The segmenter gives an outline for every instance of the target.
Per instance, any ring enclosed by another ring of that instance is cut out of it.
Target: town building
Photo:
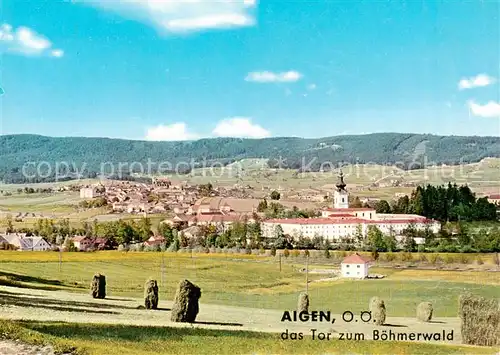
[[[492,194],[487,197],[488,201],[489,202],[498,205],[500,205],[500,194]]]
[[[80,198],[85,199],[92,199],[98,196],[97,189],[94,187],[85,187],[80,189]]]
[[[275,236],[277,225],[280,225],[284,233],[293,236],[303,236],[309,238],[317,236],[323,237],[332,242],[339,242],[344,238],[353,237],[359,233],[366,236],[370,226],[374,226],[381,230],[385,235],[394,235],[397,239],[405,229],[412,226],[417,230],[424,230],[428,229],[434,233],[439,233],[441,226],[440,222],[428,219],[423,216],[411,214],[378,214],[374,208],[349,208],[348,203],[349,194],[346,188],[343,175],[341,172],[334,194],[333,208],[326,208],[321,211],[321,216],[316,218],[270,219],[262,222],[262,232],[264,237],[271,238]],[[417,238],[416,243],[423,243],[422,238]]]
[[[345,278],[352,278],[363,279],[369,276],[368,275],[371,260],[368,258],[358,254],[359,253],[355,253],[344,258],[341,264],[341,276]]]

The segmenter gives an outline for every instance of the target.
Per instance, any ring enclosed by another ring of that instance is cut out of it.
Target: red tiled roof
[[[434,221],[430,219],[425,218],[415,218],[397,219],[377,220],[368,220],[365,222],[372,224],[401,224],[422,223],[431,223],[436,221]]]
[[[331,214],[327,217],[333,218],[342,217],[355,217],[355,215],[354,214],[344,213],[339,213],[337,214]]]
[[[322,217],[318,218],[293,218],[271,219],[264,221],[269,223],[292,224],[302,224],[306,225],[315,224],[321,225],[350,224],[398,224],[421,223],[430,223],[434,222],[434,220],[413,218],[403,219],[372,220],[368,220],[366,219],[353,217],[349,218],[339,218],[331,217],[325,218]]]
[[[198,222],[233,222],[238,221],[241,219],[239,215],[234,215],[214,214],[198,214],[194,219]]]
[[[490,195],[489,194],[488,199],[500,199],[500,194],[492,194],[494,195]]]
[[[80,242],[85,239],[88,239],[88,237],[84,236],[75,236],[71,239],[75,242]]]
[[[295,218],[285,219],[287,218],[281,219],[270,219],[264,222],[274,223],[287,224],[328,224],[326,225],[333,224],[357,224],[362,223],[367,221],[359,218],[351,217],[353,218],[345,219],[323,218]]]
[[[343,259],[342,264],[365,264],[370,262],[372,260],[368,258],[358,254],[359,253],[355,253],[348,256]]]

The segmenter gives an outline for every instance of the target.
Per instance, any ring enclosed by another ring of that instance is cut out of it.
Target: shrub
[[[412,255],[410,252],[401,252],[400,254],[399,252],[399,257],[400,261],[405,262],[411,261],[413,260]]]
[[[260,247],[259,251],[261,255],[264,255],[266,252],[264,248],[262,247]]]
[[[457,257],[456,256],[458,262],[462,264],[469,264],[470,262],[471,261],[469,256],[465,254],[458,254]]]
[[[328,259],[332,257],[331,256],[329,249],[325,249],[324,253],[324,257]]]
[[[487,299],[482,297],[469,294],[464,294],[459,297],[459,316],[461,320],[461,328],[462,340],[464,344],[483,346],[495,346],[500,345],[500,302],[496,299]]]
[[[91,294],[93,298],[104,299],[106,295],[106,280],[104,275],[99,274],[95,274],[93,277],[91,285]]]
[[[292,250],[292,256],[296,258],[299,257],[300,253],[300,251],[296,249]]]
[[[451,264],[455,262],[455,260],[454,256],[450,254],[446,254],[444,258],[444,262],[447,264]]]
[[[385,323],[386,315],[386,310],[385,306],[384,301],[377,297],[372,297],[370,301],[369,308],[370,311],[373,319],[377,325],[382,325]]]
[[[432,304],[429,302],[421,302],[417,307],[417,316],[416,314],[417,319],[423,322],[428,322],[432,319],[433,309]]]
[[[492,257],[492,261],[494,265],[500,266],[500,260],[499,253],[495,253]]]
[[[384,257],[385,259],[385,261],[390,262],[394,261],[396,259],[396,255],[394,253],[390,252],[389,252],[387,253],[386,253]]]
[[[194,323],[194,322],[199,311],[199,306],[198,302],[201,295],[201,289],[187,280],[182,280],[179,284],[175,295],[174,302],[171,313],[171,322],[179,322]]]
[[[299,295],[298,302],[298,307],[297,311],[300,312],[308,312],[309,306],[309,298],[308,294],[304,293],[302,293]]]
[[[305,249],[307,250],[304,250],[304,257],[309,257],[310,255],[310,254],[309,250]]]
[[[283,252],[283,256],[287,258],[289,257],[290,253],[288,249],[286,247]]]
[[[419,261],[424,263],[428,261],[426,255],[422,253],[420,254],[419,255]]]
[[[440,259],[438,254],[437,253],[433,253],[429,255],[428,259],[431,264],[436,264]]]
[[[153,280],[149,279],[145,284],[145,295],[144,293],[145,301],[145,308],[148,309],[157,309],[159,300],[157,280]]]

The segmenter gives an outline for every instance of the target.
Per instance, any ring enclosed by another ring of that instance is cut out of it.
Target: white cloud
[[[468,101],[468,105],[470,112],[471,113],[475,116],[491,118],[498,117],[500,118],[500,103],[492,101],[490,101],[487,103],[483,105],[478,104],[473,101]]]
[[[178,122],[170,125],[159,125],[148,129],[146,135],[146,140],[157,141],[172,141],[193,140],[199,137],[195,134],[188,132],[186,124],[182,122]]]
[[[56,49],[51,51],[51,55],[54,57],[60,58],[61,57],[64,55],[64,51],[60,49]]]
[[[227,137],[250,138],[264,138],[270,136],[270,132],[259,125],[253,124],[249,118],[241,117],[234,117],[227,119],[223,120],[218,123],[212,133],[216,136],[221,137]]]
[[[180,33],[193,32],[212,29],[225,29],[250,26],[255,24],[254,10],[257,5],[255,0],[225,0],[217,1],[195,0],[135,0],[121,1],[99,0],[78,0],[74,2],[79,2],[107,10],[113,11],[118,13],[125,17],[131,18],[151,25],[163,31],[174,33]]]
[[[267,71],[263,71],[259,72],[249,72],[245,79],[246,81],[262,83],[281,82],[296,82],[302,78],[302,74],[296,71],[290,71],[278,73]]]
[[[0,27],[0,52],[5,51],[18,54],[31,56],[42,55],[47,55],[57,57],[62,57],[64,53],[62,50],[58,49],[52,50],[52,43],[45,37],[26,27],[19,27],[14,30],[12,26],[8,24],[2,24]]]
[[[487,75],[488,74],[480,74],[476,76],[468,78],[462,78],[459,82],[457,87],[461,90],[470,89],[478,87],[482,87],[494,84],[496,81],[496,79]]]

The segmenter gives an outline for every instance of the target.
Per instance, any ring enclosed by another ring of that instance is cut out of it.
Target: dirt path
[[[50,346],[46,347],[41,347],[24,344],[20,342],[16,341],[6,340],[0,340],[0,354],[3,355],[54,355],[54,351]]]
[[[111,297],[104,300],[94,300],[89,295],[71,293],[64,291],[46,291],[0,286],[0,318],[46,321],[56,321],[88,323],[126,324],[135,325],[185,327],[256,331],[277,333],[278,338],[287,328],[289,332],[302,332],[306,335],[311,335],[311,328],[323,332],[330,332],[334,338],[341,333],[364,333],[364,339],[373,339],[373,329],[402,333],[421,332],[448,332],[453,330],[453,341],[446,340],[442,342],[459,344],[461,340],[460,331],[460,323],[458,318],[435,318],[432,323],[420,323],[415,318],[387,317],[386,326],[378,327],[371,323],[365,323],[360,319],[347,323],[343,321],[341,315],[332,315],[336,322],[280,322],[284,311],[264,309],[258,309],[208,304],[200,304],[200,311],[195,324],[183,324],[170,322],[170,313],[171,301],[160,301],[159,306],[160,310],[152,310],[136,309],[144,300],[118,297]]]

